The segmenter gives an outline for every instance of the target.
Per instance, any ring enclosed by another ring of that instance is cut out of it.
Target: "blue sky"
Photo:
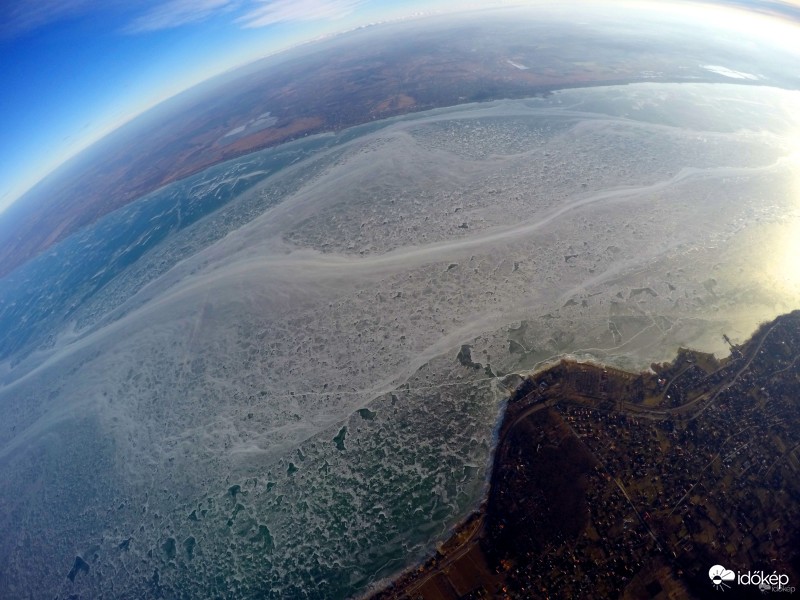
[[[154,104],[220,72],[290,46],[359,25],[464,5],[451,0],[166,0],[5,0],[0,7],[0,210],[70,156]],[[762,0],[761,4],[799,4],[793,0]],[[758,4],[758,0],[728,0],[733,4]]]

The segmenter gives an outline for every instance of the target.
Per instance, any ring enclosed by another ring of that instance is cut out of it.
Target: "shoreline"
[[[730,409],[744,381],[761,377],[757,390],[774,400],[769,388],[800,390],[800,379],[792,377],[800,359],[800,310],[761,324],[744,344],[731,345],[731,355],[719,361],[713,354],[680,348],[671,362],[651,365],[651,369],[638,373],[564,358],[530,375],[505,375],[503,382],[519,379],[499,421],[486,495],[475,510],[453,528],[452,534],[425,559],[394,577],[381,580],[359,597],[378,600],[408,598],[441,599],[488,597],[515,597],[535,590],[520,584],[522,572],[532,581],[537,579],[536,564],[544,552],[560,557],[560,549],[543,548],[542,532],[551,530],[566,543],[585,544],[590,555],[607,541],[597,535],[598,523],[609,523],[624,513],[627,524],[620,528],[620,539],[632,536],[631,547],[647,549],[637,568],[610,570],[595,588],[581,590],[629,596],[639,586],[694,598],[704,593],[702,574],[689,572],[687,557],[712,556],[720,564],[733,564],[734,556],[723,556],[701,528],[692,534],[695,518],[686,511],[709,515],[707,527],[723,528],[726,520],[715,516],[727,506],[709,494],[710,501],[692,496],[707,471],[715,471],[717,460],[735,460],[738,454],[726,455],[721,447],[691,486],[664,483],[658,495],[651,492],[659,476],[648,478],[625,472],[632,456],[648,447],[635,442],[636,429],[658,436],[664,428],[671,429],[665,440],[693,432],[690,437],[702,436],[718,419],[708,417],[723,404]],[[553,513],[554,498],[571,507],[562,516],[562,522],[548,522],[525,501],[542,490],[552,499],[538,507]],[[770,533],[764,540],[755,536],[748,553],[756,562],[783,552]],[[615,429],[627,428],[628,442],[612,435],[608,441],[625,460],[618,464],[602,452],[608,445],[588,441],[609,433],[602,430],[609,424]],[[519,517],[542,520],[533,533],[516,531],[506,524]],[[660,469],[663,482],[673,470],[661,447],[650,469]],[[546,447],[555,467],[528,461],[542,450],[545,439],[558,444]],[[593,486],[601,491],[598,496],[619,507],[616,511],[597,510],[592,505]],[[762,507],[774,521],[792,519],[768,501]],[[578,466],[576,478],[551,485],[558,477],[552,470],[572,471]],[[661,507],[660,494],[678,498],[672,510]],[[788,556],[783,565],[793,583],[799,583],[800,572],[793,572]],[[770,358],[765,349],[783,348],[786,356]],[[758,417],[746,403],[740,408],[748,420]],[[750,530],[770,525],[751,516]],[[676,461],[688,456],[682,444],[675,449]],[[718,444],[725,430],[712,433],[711,445]],[[800,528],[788,522],[783,526],[800,537]],[[650,583],[644,582],[650,569],[658,574]],[[791,411],[781,411],[781,417],[792,418]],[[519,471],[534,471],[527,480]],[[528,495],[510,493],[527,488]],[[536,589],[544,595],[559,591]],[[742,433],[732,432],[727,439],[734,439]],[[519,547],[530,548],[523,557]],[[794,454],[788,453],[790,470]],[[683,536],[675,545],[673,536]],[[739,516],[740,524],[749,517]],[[538,439],[535,452],[532,439]]]

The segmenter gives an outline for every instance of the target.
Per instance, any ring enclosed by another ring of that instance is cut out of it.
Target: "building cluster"
[[[653,375],[636,376],[593,365],[564,362],[521,388],[508,413],[520,415],[538,404],[560,418],[596,463],[582,478],[585,524],[577,535],[542,537],[547,528],[541,522],[528,534],[520,534],[518,524],[503,524],[515,529],[517,535],[531,535],[530,544],[508,566],[508,580],[518,596],[528,592],[550,598],[603,593],[616,596],[657,555],[666,558],[677,572],[699,570],[710,559],[739,568],[791,572],[791,561],[796,558],[797,522],[800,522],[800,314],[787,315],[762,328],[721,364],[705,355],[683,350],[671,365],[658,365]],[[548,511],[542,509],[542,481],[533,486],[524,501],[534,521],[548,518]],[[542,459],[542,443],[564,451],[564,442],[545,441],[535,437],[541,455],[528,457],[527,463],[518,456],[514,476],[521,479],[534,462]]]

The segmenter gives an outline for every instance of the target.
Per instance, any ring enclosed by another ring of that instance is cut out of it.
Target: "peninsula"
[[[652,365],[651,371],[636,374],[598,365],[566,360],[529,378],[506,378],[516,389],[509,401],[500,430],[488,496],[483,504],[428,561],[374,595],[374,599],[557,598],[701,598],[715,592],[709,569],[717,564],[733,571],[783,575],[790,588],[800,585],[800,332],[800,310],[761,326],[745,344],[731,346],[731,355],[721,361],[706,353],[681,349],[672,363]],[[730,597],[756,597],[765,589],[735,581],[721,582]]]

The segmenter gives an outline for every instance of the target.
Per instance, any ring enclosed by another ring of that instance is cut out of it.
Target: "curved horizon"
[[[261,3],[226,0],[205,0],[198,5],[181,0],[148,3],[140,10],[132,10],[116,2],[97,7],[91,0],[76,0],[69,3],[24,3],[6,10],[0,32],[0,72],[6,73],[4,105],[0,111],[4,160],[0,166],[0,215],[69,161],[139,117],[217,77],[233,73],[257,61],[327,37],[336,36],[367,25],[440,13],[449,14],[471,10],[478,6],[457,5],[451,1],[399,3],[364,0],[307,0],[291,3],[281,0]],[[747,18],[760,18],[762,27],[771,20],[774,28],[796,27],[800,20],[800,2],[772,0],[721,0],[714,3],[673,1],[647,4],[652,10],[695,11],[713,10],[718,21],[742,21],[741,11],[748,11]],[[498,4],[505,7],[535,5],[539,3],[518,1]],[[772,42],[789,34],[768,32]]]

